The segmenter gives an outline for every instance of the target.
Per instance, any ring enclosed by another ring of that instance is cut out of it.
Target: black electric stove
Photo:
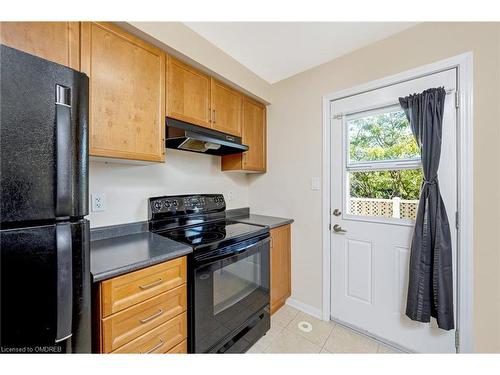
[[[260,226],[236,222],[231,220],[222,219],[215,221],[211,221],[184,227],[178,229],[162,230],[157,231],[156,233],[185,244],[192,246],[196,252],[205,251],[209,248],[215,248],[229,245],[257,235],[268,233],[268,228]]]
[[[193,253],[188,256],[188,345],[190,353],[243,353],[270,329],[269,307],[270,286],[269,261],[269,231],[267,227],[237,222],[226,218],[224,197],[218,194],[153,197],[149,199],[149,223],[150,231],[193,247]]]

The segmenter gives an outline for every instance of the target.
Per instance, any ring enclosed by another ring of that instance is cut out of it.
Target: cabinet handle
[[[162,346],[164,343],[163,339],[160,339],[160,340],[159,344],[158,344],[152,348],[147,351],[143,353],[141,351],[141,354],[149,354],[153,352]]]
[[[208,108],[209,112],[209,123],[213,122],[212,121],[212,111],[210,107]]]
[[[216,111],[214,108],[213,113],[213,122],[215,125],[216,121]]]
[[[144,285],[140,285],[139,288],[143,290],[145,290],[160,284],[163,280],[164,279],[160,278],[159,279],[149,284]]]
[[[143,319],[139,319],[140,323],[144,324],[160,316],[164,313],[163,309],[160,309],[158,312],[148,317]]]

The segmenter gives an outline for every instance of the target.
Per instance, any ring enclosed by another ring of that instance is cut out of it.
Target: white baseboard
[[[290,298],[287,299],[286,304],[292,307],[297,309],[314,317],[322,320],[322,310],[306,304],[290,297]]]

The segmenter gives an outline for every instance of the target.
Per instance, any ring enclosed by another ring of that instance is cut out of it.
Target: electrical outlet
[[[103,193],[93,193],[95,194],[91,194],[91,198],[92,212],[96,212],[105,211],[106,209],[106,195]]]

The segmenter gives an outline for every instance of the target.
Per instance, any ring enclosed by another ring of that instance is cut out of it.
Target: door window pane
[[[410,125],[403,111],[399,109],[395,108],[386,112],[373,114],[362,117],[358,115],[347,118],[348,154],[348,164],[364,163],[377,161],[402,160],[411,160],[420,159],[420,152],[411,131]]]
[[[408,219],[413,220],[415,219],[418,206],[418,202],[423,176],[421,168],[416,169],[363,171],[348,172],[348,180],[347,211],[350,215]]]
[[[260,287],[261,283],[260,266],[260,252],[259,252],[215,271],[213,276],[214,284],[213,290],[214,310],[215,315],[234,305]]]

